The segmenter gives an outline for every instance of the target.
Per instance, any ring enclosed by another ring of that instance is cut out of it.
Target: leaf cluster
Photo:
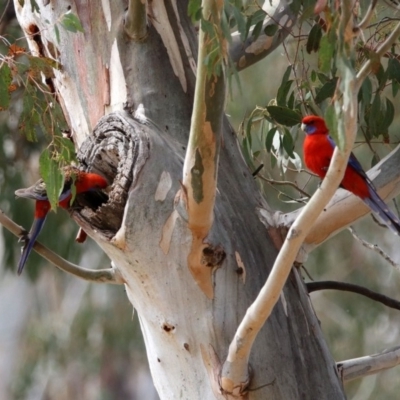
[[[48,83],[54,76],[54,70],[61,70],[61,65],[55,60],[45,57],[37,57],[33,56],[23,48],[14,44],[9,46],[8,54],[0,57],[0,111],[7,111],[17,116],[19,131],[30,141],[37,141],[39,135],[44,135],[50,143],[40,156],[40,172],[47,185],[49,196],[53,209],[56,209],[58,196],[63,187],[62,167],[69,164],[75,160],[75,150],[71,141],[63,136],[63,132],[68,130],[68,126],[65,120],[64,115],[56,96]],[[21,111],[17,112],[18,107],[13,107],[13,101],[22,103]]]

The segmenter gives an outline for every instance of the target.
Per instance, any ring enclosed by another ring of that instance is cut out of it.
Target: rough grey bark
[[[221,398],[215,376],[218,366],[217,357],[222,363],[240,320],[264,283],[277,252],[267,231],[258,216],[258,207],[268,208],[242,158],[235,134],[225,120],[221,151],[214,221],[204,254],[204,267],[213,270],[214,298],[210,299],[199,289],[187,267],[187,259],[191,243],[191,235],[186,225],[186,210],[174,200],[181,187],[183,160],[190,124],[195,78],[196,32],[187,15],[187,2],[181,1],[149,2],[148,7],[149,25],[146,39],[137,43],[126,35],[123,25],[125,1],[74,2],[72,10],[81,20],[85,33],[70,34],[62,31],[59,45],[45,20],[55,23],[66,10],[64,3],[56,2],[45,6],[39,2],[41,14],[33,13],[27,1],[23,7],[16,0],[15,4],[21,25],[27,34],[38,31],[32,27],[38,26],[42,34],[33,37],[29,45],[41,55],[57,57],[63,67],[54,80],[58,98],[64,109],[78,147],[84,143],[81,153],[82,163],[114,180],[109,204],[98,210],[96,218],[83,212],[76,215],[78,221],[106,252],[125,280],[127,295],[138,313],[156,388],[163,399],[204,399]],[[297,271],[292,272],[281,299],[257,340],[251,357],[252,377],[247,399],[344,399],[342,386],[302,281]],[[133,112],[140,106],[144,111],[148,121],[133,119]],[[85,141],[94,128],[94,137]],[[103,151],[104,157],[96,158]]]

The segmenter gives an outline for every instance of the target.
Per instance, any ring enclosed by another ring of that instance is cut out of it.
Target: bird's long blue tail
[[[376,213],[383,223],[397,235],[400,235],[400,219],[395,215],[392,212],[384,201],[380,197],[377,193],[374,188],[370,186],[369,188],[370,196],[371,197],[362,199],[369,207],[374,213]]]
[[[35,218],[32,226],[28,236],[22,249],[22,252],[17,272],[19,276],[22,272],[26,262],[38,236],[42,228],[46,218]]]

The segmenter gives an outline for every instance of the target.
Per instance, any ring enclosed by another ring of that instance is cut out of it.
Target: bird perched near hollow
[[[23,248],[17,271],[18,275],[21,274],[28,257],[39,234],[43,226],[48,213],[51,208],[47,195],[46,186],[43,180],[40,180],[30,187],[17,190],[14,194],[18,197],[32,199],[36,200],[34,219],[30,232],[22,239],[25,241]],[[73,196],[73,183],[76,189],[76,194],[104,189],[108,186],[107,181],[100,175],[93,173],[88,173],[69,168],[66,172],[65,177],[64,185],[58,200],[58,206],[62,208],[67,209],[70,205],[71,200]]]
[[[400,219],[393,214],[385,203],[378,194],[372,182],[353,153],[351,153],[348,162],[343,179],[340,186],[357,196],[396,234],[400,235]],[[313,115],[309,115],[303,118],[301,127],[306,134],[303,146],[304,160],[307,168],[323,179],[327,173],[334,150],[336,146],[333,140],[329,135],[329,131],[323,118]]]

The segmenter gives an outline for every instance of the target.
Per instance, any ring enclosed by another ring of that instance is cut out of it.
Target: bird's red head
[[[304,132],[308,135],[317,134],[321,134],[325,135],[329,134],[328,128],[326,126],[324,119],[318,116],[312,115],[308,115],[303,118],[301,127]]]
[[[105,189],[108,185],[108,184],[105,178],[99,175],[94,173],[90,173],[80,172],[76,179],[75,183],[77,191],[77,193],[82,193],[88,191]]]

